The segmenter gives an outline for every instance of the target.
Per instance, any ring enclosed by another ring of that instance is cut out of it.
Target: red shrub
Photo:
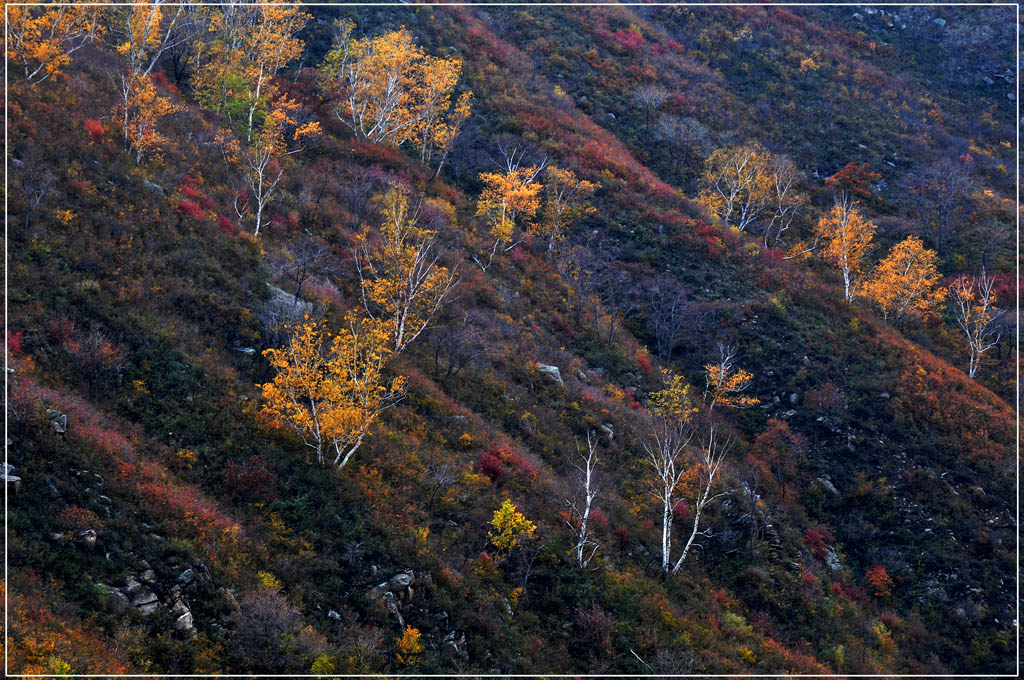
[[[633,50],[637,49],[645,43],[645,40],[639,32],[631,29],[627,29],[614,32],[613,36],[618,43],[625,48]]]
[[[76,330],[74,322],[64,316],[59,320],[52,320],[48,323],[47,328],[49,339],[53,342],[61,344],[76,336]]]
[[[650,378],[653,374],[654,370],[652,363],[651,365],[650,357],[645,348],[641,348],[636,353],[635,358],[638,365],[643,374],[646,378]]]
[[[200,205],[192,201],[183,199],[178,203],[178,211],[187,217],[191,217],[197,219],[205,219],[205,213]]]
[[[98,120],[94,119],[87,119],[84,123],[84,129],[89,134],[91,142],[96,143],[100,142],[103,138],[105,134],[105,130],[102,123]]]
[[[814,586],[820,583],[820,579],[812,572],[808,571],[802,571],[801,578],[804,583],[808,585]]]
[[[574,339],[574,333],[572,329],[569,325],[561,316],[556,314],[553,321],[556,330],[570,339]]]
[[[501,459],[497,456],[489,452],[484,452],[477,458],[477,466],[481,473],[489,477],[494,484],[501,484],[505,475],[505,471]]]
[[[603,511],[599,508],[595,508],[591,510],[590,521],[595,529],[601,530],[607,527],[608,520]]]
[[[834,540],[831,530],[826,525],[817,525],[806,530],[803,540],[813,554],[817,559],[824,560],[826,556],[826,544]]]
[[[238,234],[238,226],[230,219],[224,215],[219,215],[217,221],[217,225],[220,230],[228,234]]]
[[[15,356],[20,356],[23,352],[23,332],[11,333],[8,330],[7,335],[7,346],[10,353]]]
[[[618,527],[613,531],[613,535],[620,549],[625,548],[630,542],[632,538],[632,534],[628,528],[622,527]]]
[[[96,513],[90,510],[76,506],[70,506],[62,511],[59,516],[60,522],[72,530],[98,529],[103,526],[103,522]]]
[[[513,475],[530,482],[535,481],[537,477],[536,468],[518,452],[505,445],[496,445],[480,455],[477,461],[478,470],[485,474],[496,484],[501,484],[508,475]]]

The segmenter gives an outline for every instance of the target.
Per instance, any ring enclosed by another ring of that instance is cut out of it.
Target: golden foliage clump
[[[937,285],[942,277],[938,269],[938,252],[925,248],[920,238],[912,236],[895,245],[878,265],[859,293],[861,297],[878,307],[885,319],[900,320],[909,317],[921,319],[931,316],[939,305],[947,298],[948,290]]]
[[[816,228],[817,235],[824,242],[823,257],[838,267],[843,274],[844,282],[844,293],[847,300],[852,302],[856,287],[859,282],[864,262],[871,250],[876,227],[872,222],[863,216],[854,203],[845,201],[836,204],[829,212],[821,217]]]
[[[244,4],[199,8],[212,39],[197,43],[193,56],[194,66],[193,88],[204,106],[225,115],[247,141],[264,125],[262,118],[272,112],[278,92],[271,77],[302,54],[305,43],[295,36],[309,21],[310,15],[297,6],[278,1],[259,4]]]
[[[439,169],[469,114],[472,93],[466,92],[455,98],[455,90],[462,68],[461,59],[428,56],[414,41],[412,35],[405,27],[374,38],[354,38],[355,23],[340,20],[336,25],[335,46],[326,56],[321,68],[321,88],[338,99],[333,113],[358,136],[372,142],[401,146],[406,143],[418,143],[422,162],[430,164],[437,159]]]
[[[381,199],[383,219],[380,229],[366,229],[360,234],[356,259],[365,309],[373,317],[387,320],[392,331],[392,349],[400,353],[423,332],[457,282],[457,273],[441,265],[435,245],[436,232],[418,225],[417,210],[410,208],[407,192],[398,187],[392,187]]]
[[[759,403],[759,399],[743,394],[748,389],[753,378],[753,373],[735,367],[735,349],[721,347],[719,361],[705,365],[706,380],[705,397],[710,408],[719,405],[741,408],[749,407]]]
[[[652,412],[659,417],[668,420],[681,423],[690,422],[697,409],[693,402],[691,386],[680,376],[666,372],[667,384],[665,388],[651,395]]]
[[[553,251],[556,243],[565,238],[565,233],[577,220],[594,211],[593,206],[586,200],[597,190],[597,184],[579,178],[572,170],[559,168],[553,165],[546,167],[546,200],[544,220],[531,227],[529,233],[547,239],[549,252]]]
[[[490,265],[497,252],[506,252],[518,245],[521,240],[516,238],[516,228],[519,224],[528,230],[532,228],[533,220],[540,207],[540,195],[544,185],[536,180],[542,170],[541,166],[535,166],[510,168],[507,172],[487,172],[479,175],[484,187],[478,199],[476,215],[485,218],[491,234],[495,240],[487,264],[478,261],[484,271]]]
[[[342,469],[361,444],[370,428],[382,413],[404,396],[405,381],[401,376],[388,381],[383,374],[384,367],[391,354],[389,325],[347,315],[345,326],[327,342],[323,324],[308,320],[291,329],[293,334],[287,346],[280,349],[270,349],[264,352],[276,374],[272,381],[261,386],[265,413],[292,429],[315,451],[319,464],[326,464],[329,451],[333,452],[332,464]]]
[[[719,148],[706,159],[698,200],[712,215],[722,220],[725,225],[743,231],[762,216],[768,209],[774,197],[773,162],[770,154],[757,146],[748,145]]]
[[[125,141],[129,149],[135,153],[136,163],[140,163],[146,155],[154,152],[167,143],[167,139],[158,129],[157,125],[162,119],[179,111],[181,107],[159,94],[150,78],[137,78],[125,83],[128,89],[125,97],[119,103],[114,115],[121,117],[125,125],[124,130]]]
[[[22,67],[27,82],[39,83],[57,75],[70,63],[72,54],[92,41],[102,37],[104,29],[100,20],[103,14],[98,8],[67,5],[36,5],[7,5],[7,55],[11,63]]]
[[[491,528],[488,535],[491,543],[497,550],[500,555],[505,556],[524,541],[533,536],[536,529],[536,524],[525,517],[510,500],[506,499],[494,513],[490,523]]]

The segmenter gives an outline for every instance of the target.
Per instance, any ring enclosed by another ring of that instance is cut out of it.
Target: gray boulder
[[[834,547],[828,545],[825,561],[830,570],[834,572],[839,572],[843,570],[843,568]]]
[[[75,535],[75,541],[90,549],[95,547],[98,539],[97,532],[93,529],[79,530]]]
[[[52,409],[47,409],[47,415],[49,418],[51,427],[59,434],[64,434],[67,430],[67,415]]]
[[[104,607],[109,611],[115,614],[121,614],[127,611],[130,605],[129,599],[118,589],[108,585],[100,584],[98,587],[104,591],[103,601]]]
[[[537,367],[540,372],[549,377],[560,384],[564,384],[564,383],[561,377],[559,368],[555,366],[538,363]]]

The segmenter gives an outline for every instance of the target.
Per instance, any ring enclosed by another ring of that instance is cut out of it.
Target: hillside
[[[1008,674],[1016,669],[1016,324],[1014,16],[1008,7],[535,7],[319,7],[222,10],[121,8],[34,9],[11,20],[24,29],[8,54],[7,234],[7,650],[10,672],[42,674],[193,673],[436,674]],[[730,153],[793,179],[781,223],[766,206],[742,230],[716,190],[712,172]],[[842,201],[873,234],[848,301],[827,225]],[[956,281],[991,294],[976,366],[957,317]],[[933,265],[904,307],[886,259],[910,243]],[[385,82],[409,88],[372,130],[351,103],[386,96]],[[408,61],[388,82],[388,59]]]

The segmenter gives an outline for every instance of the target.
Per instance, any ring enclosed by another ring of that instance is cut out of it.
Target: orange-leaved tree
[[[151,79],[147,77],[133,81],[131,92],[123,103],[127,106],[122,112],[127,126],[124,131],[126,144],[135,155],[135,163],[141,163],[145,155],[156,150],[167,142],[167,138],[159,131],[157,125],[162,119],[179,111],[182,108],[167,98],[160,95]]]
[[[925,248],[920,238],[912,236],[892,247],[886,257],[880,262],[864,285],[859,295],[879,308],[886,320],[903,320],[909,317],[924,318],[931,315],[946,298],[947,290],[938,286],[941,276],[937,267],[938,255],[935,251]]]
[[[392,333],[392,349],[399,354],[423,332],[458,281],[456,268],[450,270],[439,263],[440,254],[435,246],[436,232],[419,226],[416,208],[410,208],[407,191],[394,185],[382,198],[383,221],[379,229],[366,229],[360,234],[355,256],[365,309],[370,316],[387,321]]]
[[[10,63],[21,66],[27,82],[39,83],[59,74],[70,62],[72,54],[94,40],[101,37],[104,30],[101,21],[104,12],[97,7],[65,5],[7,5],[7,53]]]
[[[993,329],[996,320],[1004,314],[1004,310],[995,307],[994,280],[983,271],[976,279],[965,275],[959,276],[949,285],[954,315],[959,326],[966,336],[969,349],[969,378],[974,378],[982,360],[982,356],[999,342],[1000,334]]]
[[[390,329],[385,325],[349,314],[344,325],[328,342],[323,323],[308,320],[291,329],[293,334],[287,346],[263,352],[276,374],[272,381],[261,386],[265,413],[292,429],[315,451],[318,463],[326,465],[330,455],[332,464],[340,469],[344,467],[363,442],[370,428],[382,412],[400,400],[404,394],[404,377],[387,380],[383,373],[385,365],[392,353],[389,344]]]
[[[829,212],[821,217],[816,228],[816,235],[824,242],[823,257],[838,267],[843,275],[845,296],[848,301],[852,301],[861,276],[864,260],[871,250],[876,227],[873,223],[862,215],[852,200],[839,200]]]

